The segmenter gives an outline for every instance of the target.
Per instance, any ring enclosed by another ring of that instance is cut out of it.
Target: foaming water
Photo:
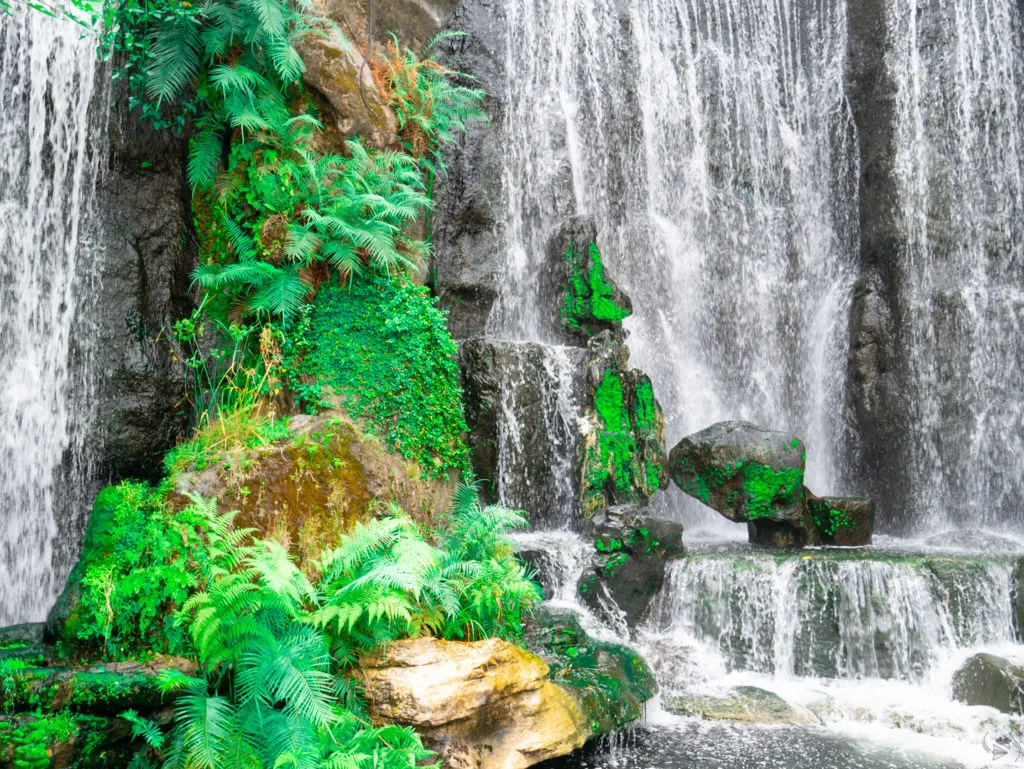
[[[0,440],[0,540],[5,571],[0,579],[0,624],[43,619],[70,568],[55,551],[56,539],[74,530],[74,506],[84,485],[89,460],[84,441],[90,416],[92,378],[86,306],[94,294],[101,249],[93,198],[105,151],[105,91],[95,53],[95,41],[82,36],[81,28],[16,5],[12,15],[0,17],[0,303]]]

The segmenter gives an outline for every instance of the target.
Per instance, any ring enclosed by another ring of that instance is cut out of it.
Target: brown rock
[[[305,84],[323,97],[329,114],[322,114],[327,139],[338,145],[346,139],[359,136],[366,145],[380,149],[390,146],[396,141],[397,118],[375,84],[369,64],[357,48],[335,31],[329,33],[308,35],[295,47],[307,66],[303,79]],[[322,13],[325,0],[314,2],[315,12]]]
[[[430,637],[392,643],[384,654],[362,660],[364,683],[375,724],[398,723],[415,727],[428,747],[438,751],[447,769],[521,769],[550,758],[565,755],[582,746],[593,733],[572,690],[546,679],[550,668],[543,660],[505,641],[494,639],[470,643],[441,641]]]
[[[282,543],[301,563],[311,563],[325,550],[336,545],[339,536],[350,532],[357,521],[367,518],[375,502],[394,502],[416,519],[428,523],[435,512],[449,509],[453,485],[423,478],[417,464],[387,451],[377,438],[365,434],[339,410],[328,410],[316,416],[295,416],[288,425],[294,437],[244,452],[239,456],[215,458],[205,470],[179,473],[174,484],[181,504],[187,504],[186,491],[218,499],[221,511],[238,510],[235,526],[256,528],[262,536]]]

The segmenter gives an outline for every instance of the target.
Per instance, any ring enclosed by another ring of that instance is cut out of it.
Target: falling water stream
[[[912,488],[907,509],[882,508],[881,528],[924,535],[955,526],[986,526],[1014,536],[1024,520],[1024,367],[1023,148],[1019,97],[1024,68],[1021,8],[1012,0],[883,0],[875,6],[836,0],[521,0],[506,7],[501,216],[506,272],[487,330],[493,338],[544,347],[559,339],[538,310],[549,238],[568,214],[592,214],[607,270],[633,299],[635,314],[626,322],[633,365],[650,374],[666,414],[668,443],[721,419],[743,419],[803,435],[808,446],[807,486],[818,492],[857,492],[860,443],[850,405],[852,309],[862,275],[861,135],[880,127],[858,125],[849,74],[874,54],[881,98],[891,110],[891,212],[897,231],[892,250],[892,359],[887,363],[908,430],[900,436]],[[953,702],[950,681],[957,666],[979,648],[1021,659],[1011,619],[1014,555],[958,553],[941,557],[918,539],[845,556],[825,551],[785,557],[704,543],[673,566],[644,626],[618,629],[654,664],[665,696],[680,691],[723,693],[739,683],[763,687],[812,712],[819,726],[744,730],[671,716],[652,703],[645,728],[563,763],[572,767],[832,766],[889,767],[987,765],[986,738],[1024,727],[1021,719]],[[561,534],[540,533],[530,547],[551,538],[546,573],[558,575],[553,600],[571,603],[573,573],[587,563]],[[655,508],[692,524],[711,524],[711,538],[736,535],[733,527],[676,492],[656,500]],[[863,31],[866,12],[877,52],[864,51]],[[556,529],[576,512],[565,504],[562,521],[546,519]]]
[[[0,15],[0,323],[0,543],[5,571],[0,581],[0,624],[43,619],[69,570],[55,549],[72,500],[76,500],[88,462],[84,441],[90,413],[90,334],[83,311],[93,293],[100,246],[94,208],[94,193],[105,151],[103,88],[100,83],[94,43],[74,23],[51,19],[17,3],[11,15]]]

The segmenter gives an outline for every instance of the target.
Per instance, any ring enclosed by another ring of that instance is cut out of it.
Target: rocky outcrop
[[[989,653],[981,653],[970,658],[954,674],[952,685],[954,699],[970,705],[981,705],[995,708],[1003,712],[1024,715],[1024,668],[1005,659]]]
[[[664,703],[665,710],[678,715],[716,721],[723,721],[744,724],[773,725],[815,725],[820,722],[812,712],[803,707],[792,705],[773,692],[750,686],[739,686],[731,689],[723,696],[689,694],[668,698]]]
[[[582,434],[581,457],[580,505],[585,520],[611,506],[632,503],[644,503],[657,491],[668,483],[664,436],[664,418],[649,378],[641,372],[628,367],[628,352],[622,336],[605,330],[588,342],[587,390],[579,426]]]
[[[320,114],[326,133],[317,141],[328,141],[336,151],[342,151],[342,141],[358,136],[368,146],[383,149],[394,143],[397,130],[397,118],[375,83],[369,63],[353,43],[336,30],[325,33],[309,34],[296,47],[307,68],[303,76],[304,84],[319,95],[318,101],[327,108]],[[347,16],[341,3],[336,0],[317,0],[313,4],[316,12],[333,21],[341,29]]]
[[[617,609],[628,628],[636,627],[644,616],[652,598],[661,591],[668,562],[684,554],[681,524],[645,516],[642,508],[633,504],[609,508],[595,516],[589,524],[594,537],[596,554],[594,564],[582,573],[577,588],[581,601],[614,626],[619,618],[606,614]]]
[[[173,476],[177,495],[191,493],[218,499],[220,510],[238,510],[235,526],[256,529],[261,536],[282,543],[301,562],[312,563],[322,552],[336,544],[338,536],[349,532],[356,522],[367,517],[374,503],[393,501],[413,517],[423,520],[449,507],[452,484],[421,478],[420,466],[386,450],[377,438],[365,433],[341,411],[327,410],[316,416],[297,415],[288,422],[289,436],[268,445],[235,451],[211,458],[203,467],[184,468]]]
[[[469,643],[423,638],[393,643],[383,652],[361,660],[362,676],[374,724],[397,723],[414,727],[428,747],[438,751],[446,767],[476,767],[480,769],[521,769],[552,757],[568,754],[602,731],[607,724],[594,719],[592,698],[586,687],[575,682],[556,682],[547,661],[498,638]]]
[[[159,476],[161,458],[185,433],[190,415],[184,401],[184,368],[162,334],[168,326],[191,313],[190,273],[198,258],[191,225],[190,196],[184,177],[186,142],[171,131],[158,131],[124,106],[128,99],[120,88],[115,95],[120,108],[113,113],[110,127],[111,165],[98,193],[106,246],[98,288],[95,350],[98,379],[96,397],[97,456],[100,476],[110,478],[136,477],[153,480]]]

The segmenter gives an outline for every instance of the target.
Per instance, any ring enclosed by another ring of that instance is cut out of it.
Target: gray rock
[[[767,725],[812,725],[818,723],[818,719],[807,709],[789,704],[775,693],[752,686],[739,686],[730,689],[726,696],[719,697],[693,694],[667,698],[664,704],[666,710],[679,715],[711,720]]]
[[[806,531],[809,527],[803,501],[803,481],[806,458],[801,440],[791,434],[769,430],[744,422],[721,422],[681,440],[670,452],[669,471],[673,481],[682,489],[733,521],[759,523],[763,520],[786,524],[792,528]]]
[[[970,705],[981,705],[995,708],[1005,713],[1024,714],[1024,667],[1018,666],[1003,658],[987,653],[980,653],[972,657],[959,668],[954,675],[952,685],[954,699]]]
[[[600,616],[609,612],[609,600],[619,610],[628,627],[636,627],[644,617],[653,598],[662,588],[668,562],[684,554],[682,524],[642,515],[643,509],[636,505],[613,506],[590,521],[597,551],[594,566],[583,573],[578,584],[578,592],[582,601]]]

